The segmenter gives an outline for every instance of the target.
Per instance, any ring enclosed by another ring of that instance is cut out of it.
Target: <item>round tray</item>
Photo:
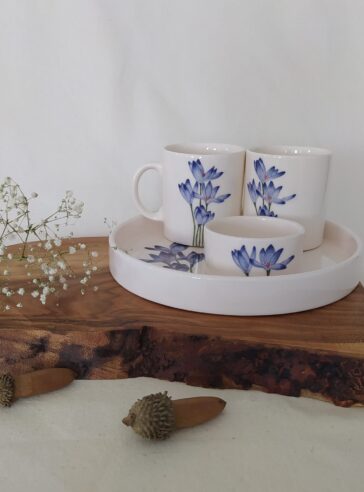
[[[165,262],[157,262],[162,247],[170,249],[172,243],[163,237],[163,227],[161,222],[152,221],[138,216],[118,226],[110,236],[109,264],[111,273],[116,281],[127,290],[149,300],[172,307],[199,312],[227,315],[265,315],[282,314],[307,310],[330,304],[348,295],[359,284],[361,243],[358,237],[346,228],[327,220],[325,227],[324,241],[319,248],[304,253],[301,273],[287,275],[264,277],[224,276],[210,274],[203,260],[194,265],[192,272],[173,269]],[[186,248],[182,252],[179,268],[182,270],[190,267],[190,263],[185,259],[192,250],[203,254],[203,250],[196,248]],[[167,263],[170,256],[167,249]],[[176,261],[171,265],[176,267]]]

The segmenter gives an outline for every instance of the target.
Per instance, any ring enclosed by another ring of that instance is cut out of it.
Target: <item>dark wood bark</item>
[[[101,251],[100,268],[95,280],[100,289],[85,296],[78,295],[79,285],[73,284],[57,308],[55,303],[44,306],[34,301],[26,303],[23,311],[12,310],[0,316],[0,371],[16,375],[30,370],[51,367],[67,367],[73,369],[80,378],[105,379],[147,376],[205,387],[247,389],[256,388],[269,392],[292,396],[312,396],[325,399],[342,406],[364,404],[364,289],[361,285],[348,297],[330,306],[303,313],[268,317],[230,317],[200,314],[168,308],[142,299],[124,290],[113,281],[107,269],[107,248],[105,239],[89,239],[93,249]]]

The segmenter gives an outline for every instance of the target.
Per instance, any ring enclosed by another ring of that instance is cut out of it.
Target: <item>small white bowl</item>
[[[208,224],[205,229],[205,260],[212,273],[233,275],[254,276],[265,276],[291,274],[299,272],[303,251],[304,227],[296,222],[284,219],[269,217],[238,216],[218,219]]]

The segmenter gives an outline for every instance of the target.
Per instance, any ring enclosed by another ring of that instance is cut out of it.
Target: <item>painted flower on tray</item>
[[[276,217],[278,216],[272,209],[272,204],[283,205],[296,197],[296,194],[292,194],[281,198],[280,194],[283,188],[282,186],[275,186],[273,180],[282,177],[287,172],[278,170],[275,166],[271,166],[268,170],[262,158],[254,161],[254,168],[259,181],[256,185],[255,179],[247,183],[248,192],[255,209],[256,215]]]
[[[208,209],[209,206],[222,203],[232,195],[230,193],[217,195],[221,186],[213,186],[212,181],[221,177],[224,174],[215,167],[211,167],[206,172],[199,158],[198,160],[188,162],[190,170],[196,182],[192,185],[190,179],[178,185],[180,193],[190,207],[192,219],[193,227],[192,245],[196,247],[203,247],[204,243],[204,228],[207,223],[214,219],[215,213]]]
[[[172,243],[169,247],[157,245],[144,248],[154,253],[149,253],[150,258],[141,260],[148,263],[162,263],[164,268],[187,272],[192,272],[196,264],[204,260],[205,254],[192,251],[186,255],[185,252],[188,248],[188,246],[177,243]]]
[[[254,246],[250,255],[248,253],[245,246],[243,245],[240,250],[235,249],[231,253],[233,259],[236,265],[244,272],[246,276],[249,276],[251,270],[253,266],[253,262],[256,257],[256,247]]]

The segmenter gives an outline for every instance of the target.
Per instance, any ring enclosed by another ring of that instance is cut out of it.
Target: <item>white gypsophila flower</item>
[[[85,251],[84,272],[79,279],[81,285],[86,287],[96,270],[90,257],[97,258],[97,252],[87,251],[87,245],[81,242],[63,247],[63,240],[60,234],[60,228],[71,224],[71,219],[80,217],[84,208],[84,203],[77,200],[72,191],[68,190],[57,208],[44,219],[37,222],[32,220],[29,208],[30,200],[37,197],[35,191],[26,197],[17,183],[9,178],[0,184],[0,261],[4,261],[4,254],[9,261],[17,260],[17,255],[11,253],[7,254],[7,242],[12,241],[21,241],[19,247],[21,258],[26,261],[18,264],[24,268],[27,278],[27,285],[31,284],[35,287],[27,292],[23,287],[14,292],[7,288],[1,293],[5,296],[10,296],[16,294],[23,296],[27,293],[34,298],[38,298],[41,303],[45,303],[46,299],[58,289],[68,289],[67,279],[77,278],[78,276],[67,262],[67,256],[62,259],[63,255],[70,255],[79,252],[82,260],[81,251]],[[12,273],[6,263],[2,269],[4,276]],[[73,230],[66,237],[74,237]],[[81,288],[82,295],[87,291]],[[31,242],[38,239],[38,243]]]
[[[20,302],[16,304],[16,307],[21,308],[23,307],[22,303]]]
[[[98,252],[96,251],[92,251],[91,254],[92,257],[98,257]]]
[[[8,305],[6,305],[5,308],[5,310],[9,310],[12,308]]]
[[[92,269],[93,271],[97,271],[98,267],[97,266],[93,266]]]
[[[98,286],[94,286],[93,289],[96,293],[97,292],[99,288]]]
[[[5,294],[7,293],[9,289],[7,288],[9,287],[6,287],[2,288],[2,293]]]

